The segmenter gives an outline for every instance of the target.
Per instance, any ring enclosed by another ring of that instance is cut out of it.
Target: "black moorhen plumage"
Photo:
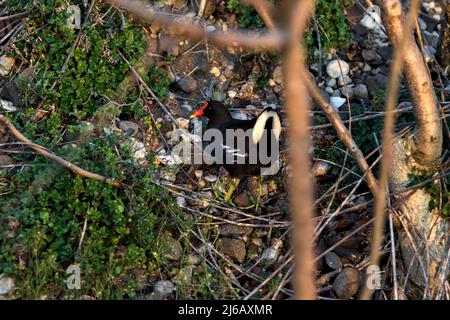
[[[245,150],[241,150],[235,147],[239,144],[236,136],[233,145],[229,145],[224,141],[222,145],[224,151],[222,161],[222,166],[227,170],[231,177],[238,178],[245,176],[259,176],[264,168],[270,168],[270,164],[268,165],[261,160],[259,150],[262,146],[260,143],[265,129],[267,133],[267,148],[266,155],[271,157],[271,147],[272,143],[279,144],[279,139],[281,132],[281,121],[279,113],[274,109],[269,107],[264,109],[258,116],[250,120],[242,120],[233,118],[230,112],[226,106],[220,102],[212,100],[206,102],[201,108],[191,115],[191,119],[201,117],[205,117],[209,119],[206,129],[217,129],[222,133],[222,137],[226,137],[227,130],[231,129],[234,130],[241,129],[245,131],[252,129],[251,133],[245,141]],[[250,159],[249,155],[252,150],[257,150],[257,159]],[[225,198],[226,202],[231,196],[233,187],[229,190]],[[226,159],[227,153],[230,153]],[[230,158],[233,159],[230,163]]]

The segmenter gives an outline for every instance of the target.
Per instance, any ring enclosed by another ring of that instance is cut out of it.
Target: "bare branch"
[[[279,31],[272,31],[264,33],[253,33],[231,30],[226,32],[218,31],[208,31],[199,23],[187,17],[181,16],[174,18],[174,15],[168,15],[167,13],[155,11],[150,5],[138,0],[103,0],[118,8],[123,9],[147,23],[153,22],[157,22],[163,27],[175,29],[178,32],[192,39],[196,39],[201,40],[206,38],[213,43],[220,46],[240,46],[245,48],[260,49],[278,49],[286,42],[286,35]]]
[[[26,144],[32,149],[38,153],[63,166],[70,170],[76,174],[87,178],[101,181],[115,187],[124,187],[122,183],[113,180],[107,177],[94,173],[89,172],[56,155],[45,148],[39,145],[33,143],[29,140],[13,125],[9,119],[2,115],[0,115],[0,123],[7,127],[16,138]]]

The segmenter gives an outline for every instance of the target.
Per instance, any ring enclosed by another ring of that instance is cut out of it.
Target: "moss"
[[[315,17],[317,24],[317,28],[313,26],[310,26],[310,30],[315,32],[309,32],[307,35],[307,41],[310,57],[312,57],[313,50],[318,47],[317,43],[318,39],[317,31],[320,36],[321,48],[324,53],[328,52],[332,49],[339,49],[343,47],[351,41],[352,37],[349,26],[347,24],[344,9],[353,6],[355,1],[349,0],[344,1],[334,0],[321,0],[316,2]]]

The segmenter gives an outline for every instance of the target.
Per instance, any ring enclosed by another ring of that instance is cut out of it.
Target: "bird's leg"
[[[232,178],[231,181],[229,188],[224,198],[224,202],[226,203],[230,200],[233,193],[236,188],[237,190],[239,183],[240,179],[238,178]]]

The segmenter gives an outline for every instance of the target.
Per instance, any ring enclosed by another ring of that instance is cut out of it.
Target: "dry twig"
[[[14,136],[19,140],[23,142],[36,152],[53,161],[65,167],[70,170],[77,175],[91,179],[98,180],[106,183],[112,186],[117,187],[123,187],[125,186],[121,183],[113,180],[107,177],[94,173],[85,170],[58,156],[53,153],[45,148],[39,145],[33,143],[29,140],[19,131],[16,128],[9,119],[2,115],[0,115],[0,123],[7,127]]]

